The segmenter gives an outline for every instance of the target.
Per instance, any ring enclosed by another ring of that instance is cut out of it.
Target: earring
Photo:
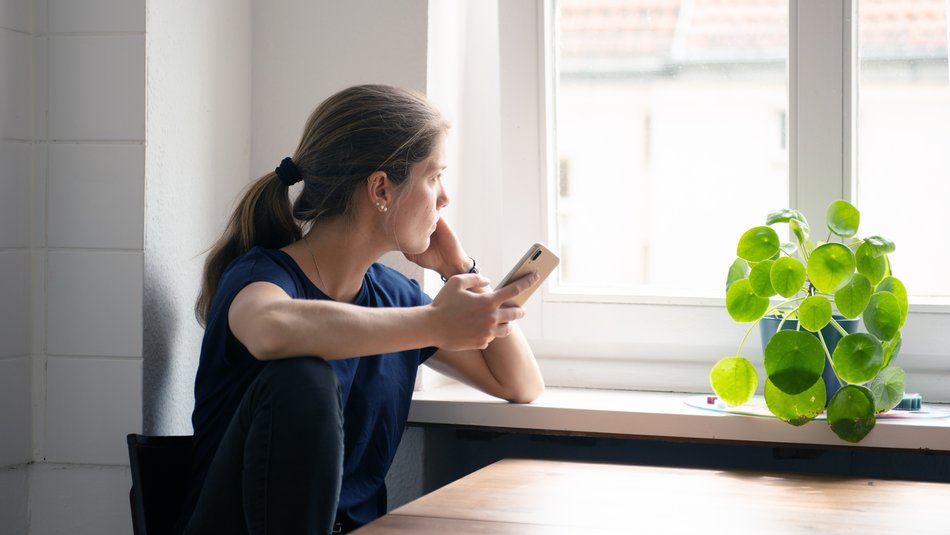
[[[384,213],[388,211],[388,207],[379,202],[377,202],[376,205],[380,212]]]

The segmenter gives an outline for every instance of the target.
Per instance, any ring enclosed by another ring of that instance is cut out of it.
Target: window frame
[[[553,291],[550,281],[527,305],[528,316],[520,322],[550,385],[692,392],[708,392],[707,371],[718,358],[733,355],[749,325],[734,323],[725,311],[724,296],[658,295],[592,295]],[[789,0],[788,117],[789,205],[803,212],[815,228],[824,226],[824,210],[832,200],[855,198],[856,98],[856,0],[831,0],[819,2]],[[547,174],[556,167],[554,96],[555,59],[551,49],[555,0],[530,0],[519,2],[498,2],[500,141],[502,180],[500,195],[490,201],[489,212],[501,215],[504,231],[502,237],[489,242],[489,254],[508,266],[518,259],[527,245],[541,239],[556,244],[553,188]],[[938,360],[940,348],[950,348],[950,324],[950,304],[913,301],[905,331],[902,364],[908,372],[908,386],[929,398],[950,401],[950,365]],[[761,364],[761,350],[758,343],[747,343],[742,356]]]

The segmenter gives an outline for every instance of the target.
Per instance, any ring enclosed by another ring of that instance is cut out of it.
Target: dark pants
[[[185,534],[329,534],[333,528],[341,485],[343,453],[343,421],[340,396],[335,373],[324,360],[316,358],[293,358],[269,362],[249,387],[226,431],[210,467],[193,515],[185,530]]]

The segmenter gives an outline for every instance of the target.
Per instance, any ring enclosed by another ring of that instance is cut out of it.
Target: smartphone
[[[496,290],[505,286],[509,283],[533,271],[539,274],[538,280],[530,287],[507,303],[523,306],[528,299],[550,274],[559,263],[559,257],[541,243],[534,243],[496,287]]]

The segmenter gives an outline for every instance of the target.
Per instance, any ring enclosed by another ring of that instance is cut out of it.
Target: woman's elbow
[[[256,359],[262,361],[267,361],[281,358],[284,354],[283,347],[279,340],[273,339],[270,335],[256,338],[248,343],[244,344],[250,354]]]
[[[277,359],[288,356],[288,337],[281,335],[282,329],[263,318],[256,327],[248,332],[235,335],[253,357],[258,360],[264,361]]]
[[[543,381],[538,381],[536,384],[516,389],[502,397],[510,403],[523,404],[527,404],[536,400],[544,393],[545,385]]]

